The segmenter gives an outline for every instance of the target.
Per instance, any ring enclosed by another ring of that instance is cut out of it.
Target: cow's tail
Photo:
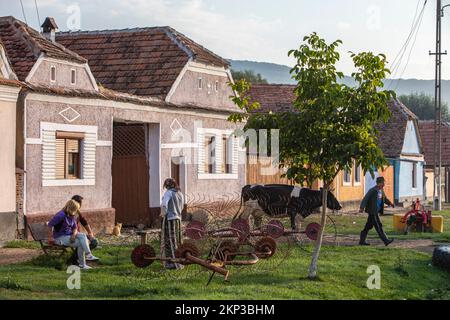
[[[239,206],[238,210],[234,216],[233,215],[232,221],[234,221],[238,218],[240,218],[240,212],[242,208],[243,204],[243,194],[241,194],[241,198],[240,207]]]

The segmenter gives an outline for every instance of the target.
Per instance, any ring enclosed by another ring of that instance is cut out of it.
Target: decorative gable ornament
[[[74,122],[76,120],[81,116],[76,110],[71,107],[68,107],[60,112],[59,115],[65,120],[70,123]]]
[[[175,118],[172,122],[170,126],[170,128],[175,136],[179,134],[183,128],[179,121]]]

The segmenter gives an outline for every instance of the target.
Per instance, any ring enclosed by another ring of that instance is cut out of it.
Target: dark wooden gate
[[[112,204],[116,211],[116,221],[128,226],[134,226],[139,224],[150,225],[151,221],[149,206],[149,167],[146,154],[146,134],[144,125],[129,125],[115,124],[113,136],[112,184]]]

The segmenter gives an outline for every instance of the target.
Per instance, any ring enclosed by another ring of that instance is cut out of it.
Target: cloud
[[[350,29],[351,28],[351,24],[347,22],[341,21],[339,21],[337,26],[340,31],[346,31]]]

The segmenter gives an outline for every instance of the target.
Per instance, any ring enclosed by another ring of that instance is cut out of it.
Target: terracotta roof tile
[[[22,87],[23,84],[19,81],[16,80],[8,79],[0,77],[0,85],[3,85],[17,87]]]
[[[295,95],[294,90],[297,87],[294,85],[285,85],[270,84],[266,85],[252,85],[249,93],[253,100],[259,102],[261,106],[259,112],[284,112],[292,110],[292,104],[295,99]]]
[[[402,152],[407,124],[409,120],[418,121],[417,116],[412,112],[402,103],[398,100],[393,100],[388,103],[388,107],[392,114],[388,122],[376,125],[376,127],[379,131],[379,145],[386,157],[392,158],[396,158],[400,156]],[[279,85],[269,84],[267,85],[252,85],[250,92],[252,100],[257,101],[261,104],[261,108],[259,112],[287,112],[292,110],[292,103],[296,97],[294,91],[296,85]],[[450,144],[450,136],[449,141]]]
[[[419,121],[419,125],[420,133],[423,144],[423,148],[425,160],[427,166],[434,166],[434,128],[435,130],[434,120],[430,121]],[[441,133],[442,137],[442,166],[450,166],[450,124],[443,121]]]
[[[417,123],[418,119],[415,114],[408,109],[400,100],[392,100],[388,103],[388,107],[392,114],[392,115],[388,122],[379,124],[375,126],[379,131],[379,145],[386,157],[391,158],[397,158],[402,154],[407,124],[410,119]],[[419,143],[421,145],[420,140]]]
[[[43,52],[48,57],[81,63],[86,63],[86,60],[73,52],[56,43],[50,41],[43,37],[40,33],[26,25],[25,23],[12,17],[0,17],[0,37],[12,66],[20,81],[24,81],[39,57]]]
[[[155,27],[153,28],[144,28],[116,30],[72,32],[57,33],[56,38],[58,42],[86,58],[96,79],[105,87],[119,91],[144,96],[156,96],[164,99],[189,59],[219,66],[228,67],[228,62],[193,41],[182,34],[169,27]]]
[[[190,104],[176,104],[168,103],[158,98],[152,97],[143,97],[114,91],[103,87],[99,87],[99,92],[76,89],[59,88],[41,85],[38,86],[29,84],[22,84],[23,91],[27,91],[49,95],[54,95],[71,97],[90,98],[130,103],[139,105],[164,108],[165,109],[192,110],[213,112],[221,114],[229,114],[233,111],[225,110],[217,110]]]

